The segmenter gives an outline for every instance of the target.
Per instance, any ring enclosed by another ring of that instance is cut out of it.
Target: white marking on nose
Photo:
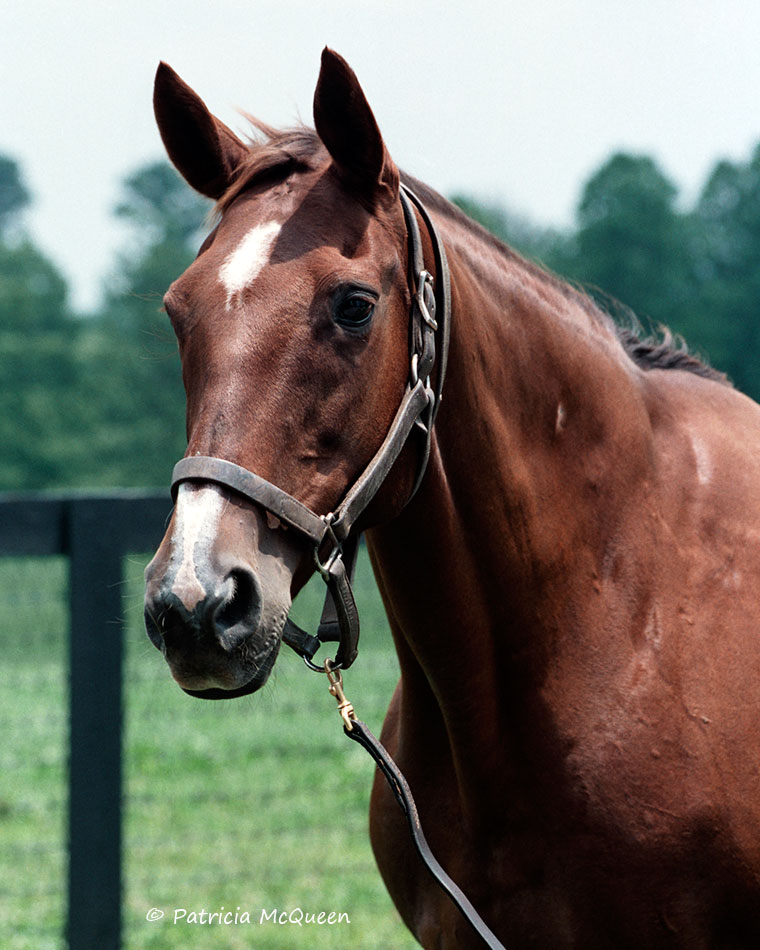
[[[273,243],[281,229],[281,224],[275,221],[271,221],[253,227],[243,238],[238,245],[226,258],[219,272],[219,278],[227,292],[227,309],[230,308],[233,298],[247,287],[251,285],[268,261]]]
[[[190,612],[208,594],[198,574],[199,565],[208,565],[210,553],[216,538],[219,522],[226,502],[219,488],[215,486],[198,486],[185,482],[179,486],[177,498],[172,543],[172,558],[180,563],[172,584],[172,591]]]

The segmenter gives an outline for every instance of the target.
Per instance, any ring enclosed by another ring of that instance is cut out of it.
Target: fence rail
[[[165,494],[121,491],[77,496],[0,495],[0,556],[66,555],[70,566],[69,704],[70,748],[68,791],[68,910],[66,930],[69,950],[119,950],[121,943],[122,867],[122,663],[124,638],[121,600],[123,555],[150,550],[158,544],[171,503]]]

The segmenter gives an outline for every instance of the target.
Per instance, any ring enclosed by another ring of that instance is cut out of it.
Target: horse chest
[[[423,826],[441,861],[507,946],[615,948],[717,946],[721,935],[742,926],[760,934],[759,865],[748,869],[752,848],[742,849],[733,831],[731,810],[708,794],[713,777],[693,765],[704,757],[699,740],[705,724],[687,718],[693,729],[653,732],[653,720],[634,716],[627,727],[611,718],[560,758],[536,754],[520,768],[510,765],[512,784],[494,780],[477,829],[464,822],[451,761],[412,741],[400,742],[398,718],[393,709],[383,741],[398,754],[399,745],[424,807]],[[373,846],[384,880],[402,916],[425,947],[470,947],[470,934],[413,854],[402,818],[384,784],[378,783],[373,794],[371,822]],[[492,806],[497,784],[503,807]]]

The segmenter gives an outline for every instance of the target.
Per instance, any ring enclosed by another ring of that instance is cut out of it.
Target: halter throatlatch
[[[311,540],[316,566],[327,587],[324,611],[315,637],[287,619],[282,639],[301,656],[310,668],[323,673],[325,667],[311,662],[322,642],[339,642],[332,669],[349,668],[358,653],[359,618],[351,585],[359,538],[353,527],[382,484],[414,429],[419,430],[424,441],[411,499],[419,487],[427,465],[433,422],[440,404],[447,360],[450,322],[450,282],[446,254],[436,228],[425,207],[412,191],[402,184],[400,194],[407,229],[409,249],[409,280],[411,296],[409,378],[399,407],[382,444],[336,508],[326,515],[319,515],[292,496],[260,476],[232,462],[217,457],[193,456],[180,460],[173,470],[172,493],[175,499],[179,484],[185,481],[210,482],[229,488],[275,515],[280,521]],[[423,220],[433,247],[436,278],[425,268],[422,243],[414,205]],[[434,366],[437,370],[434,386],[430,381]]]

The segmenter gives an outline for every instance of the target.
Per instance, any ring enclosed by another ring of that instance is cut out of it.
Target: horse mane
[[[667,326],[661,325],[658,331],[647,335],[636,315],[629,309],[614,301],[609,301],[615,308],[616,318],[609,317],[617,336],[627,354],[637,365],[646,370],[655,369],[667,370],[674,369],[686,371],[705,378],[731,386],[732,384],[726,375],[713,367],[703,358],[691,351],[684,337],[679,334],[674,334]]]
[[[684,338],[663,325],[658,331],[647,334],[634,312],[610,296],[597,291],[605,300],[604,306],[582,287],[556,275],[539,264],[524,257],[468,216],[458,207],[422,182],[407,175],[402,175],[402,180],[412,188],[426,204],[472,231],[476,232],[481,239],[527,271],[536,278],[549,285],[580,306],[591,318],[612,330],[629,358],[644,371],[677,369],[731,386],[729,378],[690,350]]]
[[[485,242],[539,280],[548,284],[578,305],[594,320],[612,329],[628,357],[643,370],[681,370],[731,386],[727,377],[689,350],[683,337],[674,334],[666,327],[661,327],[659,339],[656,334],[646,335],[637,317],[627,308],[610,298],[605,308],[582,288],[554,274],[539,264],[525,258],[467,215],[451,202],[417,179],[402,172],[401,179],[428,205],[477,235]],[[281,130],[271,127],[251,116],[245,115],[254,130],[248,139],[249,153],[229,187],[219,199],[215,207],[216,215],[221,216],[241,193],[255,185],[282,180],[294,171],[313,169],[324,160],[326,150],[315,130],[303,125]]]

